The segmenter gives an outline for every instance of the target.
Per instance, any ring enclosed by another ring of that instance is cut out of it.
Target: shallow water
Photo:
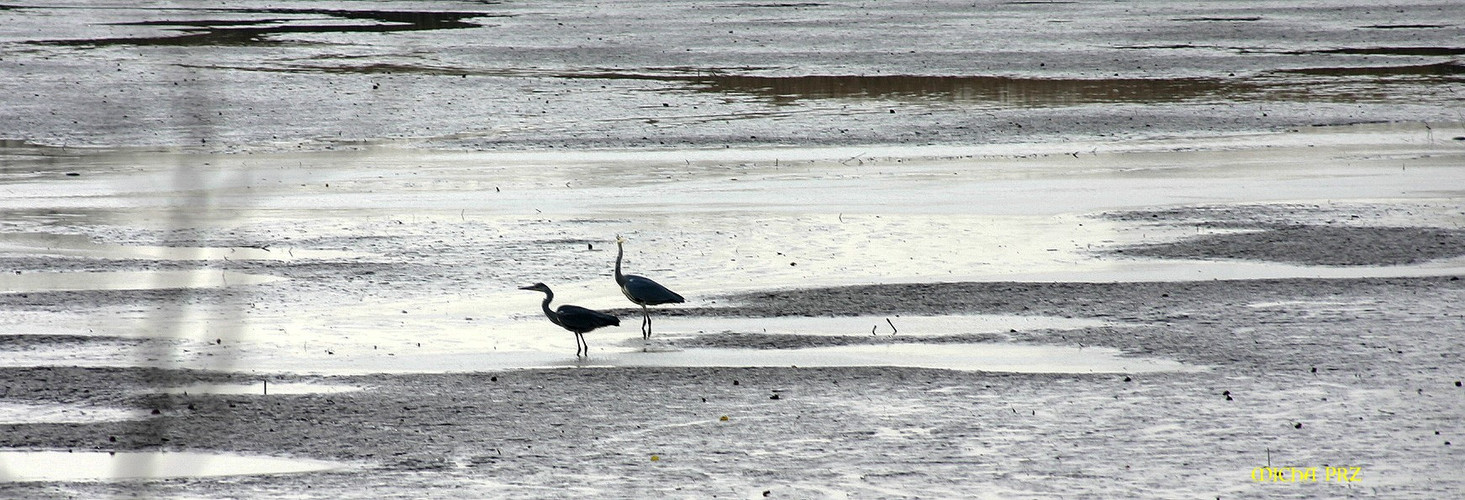
[[[83,406],[63,404],[48,404],[0,402],[0,424],[67,423],[88,423],[143,419],[149,417],[149,412],[142,410]]]
[[[1017,373],[1135,373],[1201,371],[1207,368],[1154,358],[1124,357],[1117,349],[987,343],[926,345],[913,344],[848,346],[777,350],[769,349],[719,349],[649,352],[628,352],[596,356],[574,366],[792,366],[803,367],[888,366]]]
[[[277,277],[205,269],[201,270],[160,271],[42,272],[35,272],[20,274],[0,274],[0,293],[106,290],[149,290],[211,288],[269,283],[282,280]]]
[[[982,281],[1134,281],[1450,275],[1465,272],[1465,259],[1448,259],[1407,266],[1327,267],[1240,261],[1170,261],[1116,258],[1104,249],[1179,239],[1208,230],[1096,217],[1103,211],[1200,204],[1411,204],[1407,211],[1384,211],[1366,224],[1431,224],[1447,228],[1459,223],[1449,186],[1465,185],[1461,146],[1420,125],[1366,125],[1257,136],[1105,143],[903,148],[820,148],[639,152],[427,152],[385,147],[345,153],[229,155],[116,151],[70,159],[82,172],[109,172],[110,181],[58,176],[9,184],[0,208],[16,215],[4,223],[17,234],[0,253],[20,273],[0,275],[11,291],[94,290],[47,308],[58,296],[33,294],[2,322],[17,331],[165,339],[171,343],[136,350],[71,345],[5,356],[0,365],[77,364],[88,366],[130,365],[340,373],[471,370],[549,366],[573,362],[573,338],[538,313],[541,295],[516,289],[543,280],[557,291],[556,303],[603,309],[630,307],[611,280],[615,234],[627,235],[625,271],[649,276],[690,298],[688,306],[717,308],[725,295],[750,290],[889,282]],[[726,331],[860,335],[890,332],[884,317],[741,320],[657,317],[658,339]],[[1093,321],[1044,318],[934,318],[890,318],[904,336],[1094,327]],[[637,315],[626,314],[621,327],[591,332],[592,358],[637,350]],[[183,286],[216,294],[192,303],[163,302],[128,291]],[[138,270],[154,261],[207,267],[192,271]],[[722,355],[669,354],[698,365]],[[209,163],[206,176],[177,174],[203,162]],[[196,200],[209,200],[209,210],[191,209]],[[60,264],[86,272],[55,272]]]
[[[1113,323],[1095,319],[1036,316],[996,315],[906,316],[785,317],[773,318],[746,318],[700,317],[694,318],[672,317],[654,320],[653,327],[661,331],[709,333],[729,332],[810,335],[898,335],[908,337],[926,337],[976,333],[1006,333],[1010,331],[1044,329],[1072,329],[1105,326]]]
[[[86,235],[44,233],[11,233],[0,235],[0,252],[39,255],[104,259],[152,259],[176,261],[225,260],[254,260],[287,261],[301,259],[343,258],[361,256],[357,253],[330,250],[257,247],[200,247],[144,245],[101,244]]]

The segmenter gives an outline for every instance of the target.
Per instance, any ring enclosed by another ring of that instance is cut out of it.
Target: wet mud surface
[[[1279,205],[1267,206],[1192,207],[1186,209],[1152,210],[1104,214],[1107,218],[1130,221],[1159,221],[1202,228],[1234,231],[1190,237],[1175,242],[1114,249],[1112,253],[1127,256],[1178,259],[1238,259],[1292,263],[1319,266],[1397,266],[1465,255],[1465,232],[1456,227],[1380,226],[1380,219],[1407,214],[1411,206],[1311,206]],[[1304,213],[1314,222],[1301,225],[1296,219]]]
[[[645,2],[628,4],[479,2],[381,3],[352,1],[81,7],[18,3],[0,11],[8,29],[0,33],[0,81],[21,89],[0,121],[0,139],[45,145],[194,147],[222,151],[350,148],[373,142],[462,149],[727,147],[773,145],[951,144],[1148,137],[1283,130],[1307,125],[1410,120],[1459,120],[1451,105],[1462,88],[1459,41],[1453,27],[1465,22],[1450,2],[1421,0],[1383,10],[1368,2],[1334,1],[1295,7],[1256,2],[1143,2],[1120,5],[1080,2],[934,2],[915,4]]]
[[[1453,306],[1465,296],[1460,280],[1436,279],[1224,282],[1189,285],[1058,285],[1024,293],[1018,284],[993,285],[1012,305],[972,309],[1043,308],[1099,317],[1122,313],[1133,327],[1014,334],[1027,341],[1110,346],[1210,365],[1212,372],[1186,374],[1022,375],[891,368],[591,368],[432,375],[334,377],[323,380],[368,386],[357,393],[279,396],[136,395],[132,390],[198,381],[253,381],[250,375],[163,370],[54,368],[4,369],[9,397],[158,410],[145,421],[89,424],[9,426],[2,441],[8,447],[223,450],[329,459],[361,464],[364,470],[222,481],[182,480],[124,484],[11,484],[2,488],[24,496],[126,493],[256,495],[325,488],[333,495],[390,495],[427,488],[452,496],[533,497],[550,488],[676,496],[750,496],[765,490],[795,498],[832,488],[855,495],[954,496],[973,485],[1025,496],[1088,494],[1148,497],[1258,493],[1303,497],[1361,494],[1428,496],[1460,489],[1452,477],[1417,480],[1438,466],[1459,463],[1453,446],[1465,433],[1458,420],[1462,352],[1450,333],[1465,322]],[[1269,455],[1274,464],[1359,464],[1368,474],[1364,484],[1256,484],[1249,476]],[[780,302],[846,304],[854,296],[901,311],[907,287],[892,286],[855,291],[812,291]],[[1183,483],[1156,482],[1201,464],[1209,471]],[[963,284],[938,285],[927,296],[961,297]]]
[[[659,310],[677,315],[882,315],[972,313],[1039,314],[1117,320],[1112,327],[1007,332],[1002,340],[1044,344],[1116,347],[1129,354],[1162,356],[1209,369],[1192,373],[1043,375],[892,368],[579,368],[467,373],[319,377],[136,368],[0,368],[8,400],[136,409],[151,415],[143,420],[93,423],[8,425],[0,444],[8,448],[99,450],[212,450],[341,461],[348,469],[296,475],[110,483],[11,483],[0,490],[24,497],[147,495],[267,496],[328,491],[331,497],[379,497],[430,491],[449,497],[531,498],[551,491],[593,495],[799,498],[836,492],[853,496],[962,497],[972,489],[1025,497],[1116,496],[1143,498],[1253,495],[1307,498],[1347,495],[1430,497],[1461,491],[1460,479],[1436,471],[1460,466],[1462,375],[1465,363],[1456,334],[1465,329],[1465,281],[1455,275],[1422,278],[1276,279],[1138,283],[923,283],[764,291],[730,296],[728,308]],[[155,394],[150,389],[201,382],[252,383],[261,380],[366,386],[350,393],[264,396]],[[776,336],[730,332],[697,338],[703,347],[791,348],[864,342],[896,342],[900,336]],[[1269,463],[1276,466],[1353,466],[1364,470],[1361,482],[1257,482],[1251,474]],[[1312,260],[1323,245],[1292,246],[1287,259]],[[1432,233],[1378,230],[1393,237],[1433,241]],[[994,335],[927,339],[938,342],[991,342]],[[1370,258],[1383,263],[1391,254],[1383,250]]]
[[[231,2],[226,5],[0,5],[0,87],[22,89],[0,98],[0,409],[41,415],[0,425],[0,449],[217,452],[335,461],[343,468],[302,474],[117,481],[0,482],[0,497],[31,498],[543,498],[549,496],[664,498],[1337,498],[1451,498],[1465,492],[1465,387],[1465,277],[1460,178],[1461,10],[1449,0],[1421,0],[1381,9],[1377,2],[990,2],[644,2]],[[625,366],[606,361],[640,346],[633,309],[608,284],[614,234],[630,236],[632,270],[659,278],[693,300],[653,312],[672,321],[871,317],[873,332],[802,334],[755,328],[657,330],[657,354],[926,345],[927,350],[1015,344],[1178,361],[1190,370],[1159,372],[1018,373],[891,366]],[[553,282],[565,300],[618,314],[629,329],[593,332],[590,359],[570,360],[561,333],[536,313],[537,297],[511,291],[533,281]],[[989,314],[1091,320],[1087,326],[906,333],[902,318]],[[1255,474],[1263,467],[1358,467],[1354,480],[1272,481]],[[46,275],[142,278],[140,287],[76,290],[46,281]],[[260,393],[163,393],[201,383],[261,386]],[[264,393],[285,384],[362,387],[349,392]]]
[[[1114,252],[1133,256],[1202,259],[1247,259],[1331,266],[1403,265],[1465,255],[1465,231],[1409,227],[1374,228],[1318,227],[1301,226],[1269,229],[1237,234],[1203,236],[1167,245],[1122,249]],[[1317,248],[1305,249],[1288,248],[1310,245]]]

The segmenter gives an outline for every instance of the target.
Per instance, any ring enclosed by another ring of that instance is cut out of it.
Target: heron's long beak
[[[531,285],[527,286],[519,287],[520,290],[536,290],[536,288],[534,285]]]

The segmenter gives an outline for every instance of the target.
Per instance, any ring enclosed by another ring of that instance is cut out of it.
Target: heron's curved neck
[[[560,324],[560,322],[557,313],[551,309],[549,305],[553,299],[553,292],[549,290],[543,290],[546,296],[542,303],[542,308],[544,313],[550,320],[556,324]]]
[[[615,279],[618,283],[624,283],[625,279],[622,273],[622,260],[624,251],[623,248],[623,243],[617,241],[618,251],[616,259],[614,275]]]

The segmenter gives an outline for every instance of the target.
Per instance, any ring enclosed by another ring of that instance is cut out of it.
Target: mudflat
[[[224,4],[0,5],[0,88],[0,144],[0,498],[447,498],[1005,498],[1460,497],[1464,411],[1465,144],[1457,1],[1425,0],[1384,7],[1375,2],[866,2],[241,2]],[[671,287],[689,302],[651,310],[656,334],[646,343],[633,326],[642,313],[620,295],[611,276],[616,236],[626,236],[626,269]],[[556,300],[617,314],[625,326],[588,333],[589,356],[575,357],[572,337],[539,314],[540,295],[517,289],[539,281],[554,287]]]

